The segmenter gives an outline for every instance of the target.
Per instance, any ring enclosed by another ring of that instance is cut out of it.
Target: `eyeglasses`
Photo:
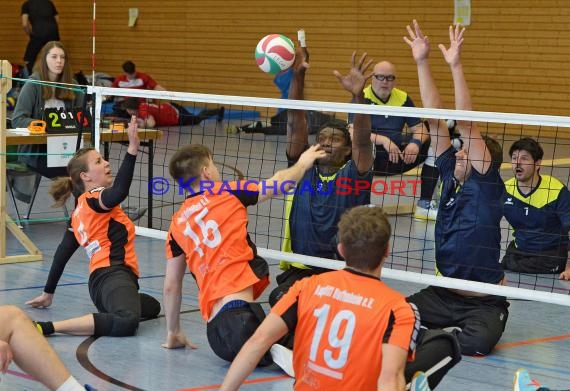
[[[379,81],[383,81],[385,80],[390,82],[395,80],[396,76],[394,75],[388,75],[376,74],[372,76]]]

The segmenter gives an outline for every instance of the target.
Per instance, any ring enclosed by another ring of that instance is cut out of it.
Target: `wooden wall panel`
[[[298,27],[306,28],[312,67],[307,78],[307,99],[345,101],[350,97],[338,85],[332,73],[333,69],[346,70],[352,50],[367,51],[374,60],[388,59],[397,65],[399,86],[409,92],[416,102],[420,104],[415,65],[403,40],[406,24],[416,17],[432,41],[432,67],[446,107],[453,108],[453,93],[450,75],[436,45],[447,40],[447,27],[453,18],[453,2],[437,0],[402,0],[397,2],[376,0],[286,1],[263,0],[185,1],[126,0],[120,1],[98,0],[97,5],[96,48],[96,70],[114,75],[121,73],[120,64],[127,59],[133,60],[140,70],[151,74],[168,89],[178,91],[271,97],[278,96],[270,77],[257,69],[253,56],[256,42],[267,33],[283,33],[295,39]],[[565,115],[569,113],[570,68],[567,64],[570,54],[569,2],[556,0],[533,1],[529,0],[472,0],[472,25],[468,28],[464,53],[464,67],[472,91],[475,110]],[[54,0],[59,12],[62,39],[70,49],[74,68],[91,72],[91,35],[92,3],[87,0]],[[20,62],[27,40],[19,25],[20,2],[3,0],[3,22],[0,26],[0,55],[13,62]],[[139,20],[134,28],[127,27],[129,7],[139,7]]]

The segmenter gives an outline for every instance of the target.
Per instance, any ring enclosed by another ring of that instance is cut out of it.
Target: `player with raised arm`
[[[265,316],[260,304],[254,302],[269,284],[269,269],[266,261],[257,254],[257,250],[247,231],[248,218],[247,207],[290,191],[317,159],[323,158],[326,153],[319,145],[313,146],[303,153],[295,165],[277,172],[271,178],[256,184],[251,181],[223,182],[209,149],[202,145],[193,144],[180,148],[171,159],[169,165],[170,175],[187,190],[187,197],[178,211],[173,215],[167,238],[166,251],[166,275],[164,283],[164,302],[167,330],[164,348],[196,347],[186,336],[180,325],[181,292],[186,268],[190,270],[199,288],[199,304],[202,316],[207,323],[207,338],[212,349],[217,356],[227,361],[233,360],[245,342],[253,333]],[[261,365],[271,364],[271,356],[267,354]]]
[[[465,145],[458,152],[452,147],[447,126],[444,120],[430,119],[432,143],[442,182],[440,206],[435,228],[436,258],[437,272],[443,276],[494,284],[504,283],[504,273],[499,262],[500,254],[500,223],[502,216],[502,199],[505,189],[498,170],[502,161],[502,149],[496,141],[482,137],[475,123],[459,121],[458,126]],[[481,294],[474,292],[431,286],[407,298],[418,307],[423,325],[429,328],[454,327],[463,355],[488,355],[500,338],[504,330],[508,316],[508,303],[505,297]],[[429,40],[422,32],[416,20],[407,28],[409,36],[404,39],[410,47],[417,66],[421,96],[424,108],[442,108],[442,102],[428,63]],[[450,45],[447,49],[444,45],[438,45],[452,73],[455,90],[455,108],[461,110],[472,110],[471,99],[460,61],[460,55],[465,28],[449,26]]]

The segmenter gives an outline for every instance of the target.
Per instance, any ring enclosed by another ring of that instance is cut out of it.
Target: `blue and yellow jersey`
[[[505,181],[506,193],[503,204],[504,215],[514,231],[515,246],[522,251],[537,253],[554,250],[561,247],[568,247],[568,233],[570,229],[570,194],[566,186],[556,178],[546,175],[541,175],[537,187],[528,194],[523,194],[518,187],[516,177]]]
[[[504,192],[504,185],[497,168],[492,168],[483,176],[474,169],[462,186],[454,177],[455,160],[455,148],[451,147],[436,159],[442,181],[442,186],[439,210],[435,228],[436,262],[439,272],[444,276],[497,284],[505,275],[499,262],[501,234],[500,229],[500,223],[502,216],[502,199]]]
[[[399,145],[403,142],[402,133],[406,125],[410,127],[416,126],[421,122],[421,118],[381,115],[373,115],[371,118],[371,124],[373,132],[387,137]],[[374,105],[400,107],[415,107],[414,103],[405,91],[393,87],[390,97],[386,103],[379,99],[372,89],[371,84],[363,90],[366,103]],[[353,122],[353,114],[349,114],[349,122]]]
[[[359,175],[354,161],[350,160],[334,174],[329,176],[324,176],[318,173],[317,166],[307,171],[296,187],[294,194],[287,196],[285,206],[285,236],[282,247],[283,251],[331,259],[336,259],[336,245],[337,225],[343,212],[348,209],[358,205],[365,205],[370,203],[370,190],[361,190],[351,189],[357,180],[372,182],[372,172],[363,175]],[[282,262],[281,267],[287,269],[287,263]],[[296,267],[304,268],[303,264],[295,264]]]

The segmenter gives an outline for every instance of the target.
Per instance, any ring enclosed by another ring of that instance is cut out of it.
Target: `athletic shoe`
[[[240,129],[235,125],[227,125],[225,128],[226,133],[231,134],[236,134],[240,132]]]
[[[431,391],[427,378],[427,377],[424,372],[416,372],[414,375],[410,384],[410,391]]]
[[[524,369],[518,369],[515,373],[513,381],[513,391],[535,391],[541,389],[540,383],[530,377],[529,373]]]
[[[270,353],[274,363],[284,370],[287,375],[295,379],[295,376],[293,366],[293,361],[292,350],[289,349],[282,345],[275,344],[270,348]]]
[[[97,389],[92,386],[88,385],[90,384],[85,384],[84,387],[86,391],[97,391]]]
[[[418,220],[429,221],[436,221],[437,217],[438,211],[437,207],[434,201],[419,200],[415,208],[414,215],[413,217]]]
[[[33,321],[34,326],[39,333],[43,335],[44,335],[42,326],[37,322],[35,321]]]

